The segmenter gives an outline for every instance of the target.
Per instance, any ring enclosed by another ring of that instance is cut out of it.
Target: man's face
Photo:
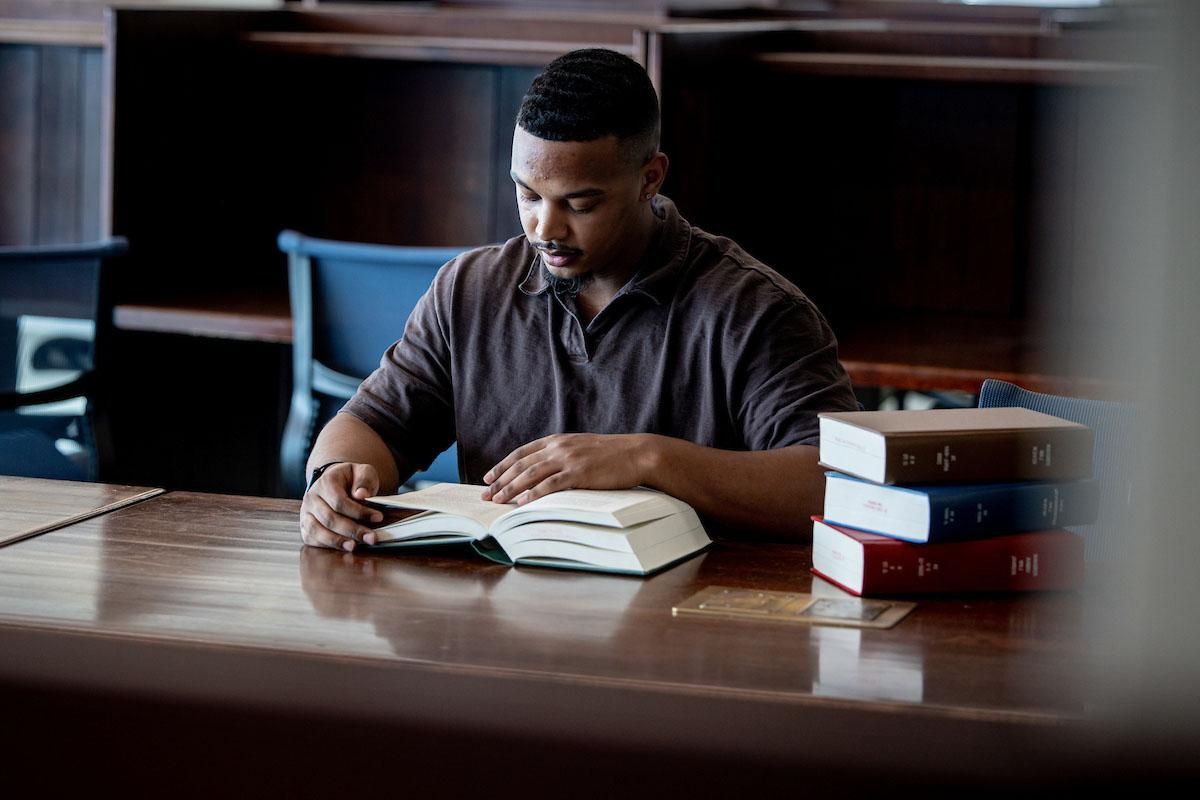
[[[565,279],[602,276],[629,268],[638,258],[637,216],[643,181],[641,171],[624,157],[615,135],[587,142],[559,142],[540,139],[517,126],[514,134],[511,167],[522,225],[529,242],[539,249],[544,264],[553,277]]]

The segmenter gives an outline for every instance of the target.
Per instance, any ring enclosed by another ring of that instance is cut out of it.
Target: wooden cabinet
[[[1111,394],[1114,388],[1073,355],[1096,315],[1069,298],[1088,258],[1088,232],[1120,215],[1119,203],[1096,209],[1097,185],[1087,168],[1124,143],[1106,131],[1103,114],[1154,76],[1129,54],[1139,33],[1113,9],[1066,17],[1042,10],[931,8],[926,4],[839,4],[833,12],[773,13],[754,19],[676,19],[654,8],[610,12],[512,7],[461,8],[318,5],[262,10],[117,9],[110,18],[107,51],[80,44],[77,67],[47,44],[33,56],[0,44],[0,104],[25,111],[3,117],[0,174],[35,176],[0,187],[0,232],[13,241],[107,231],[129,237],[132,251],[116,282],[118,339],[126,472],[111,479],[211,490],[274,494],[274,453],[287,391],[290,331],[284,262],[273,241],[283,227],[329,238],[422,245],[480,245],[520,233],[507,170],[511,131],[521,95],[542,66],[558,54],[588,44],[621,50],[645,64],[662,96],[664,145],[672,163],[665,190],[691,222],[733,239],[796,282],[829,316],[857,385],[974,391],[985,376],[1008,378],[1034,389],[1090,395]],[[52,101],[38,101],[13,59],[39,60]],[[175,437],[144,437],[147,428],[175,430]],[[71,89],[62,77],[74,68],[84,79]],[[59,132],[32,126],[45,117]]]

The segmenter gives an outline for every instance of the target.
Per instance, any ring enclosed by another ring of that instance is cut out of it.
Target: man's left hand
[[[515,501],[522,505],[552,492],[575,488],[600,489],[618,489],[635,487],[644,483],[653,454],[655,436],[647,434],[599,434],[574,433],[551,435],[517,448],[487,473],[483,479],[488,485],[481,499],[504,503]]]

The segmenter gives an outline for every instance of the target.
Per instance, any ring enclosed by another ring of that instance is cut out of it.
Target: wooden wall
[[[103,57],[101,48],[0,43],[0,245],[63,243],[93,240],[101,236],[101,210]]]
[[[995,59],[1062,58],[1036,48],[1074,45],[1034,24],[992,35],[896,32],[885,24],[827,32],[824,21],[777,28],[648,24],[645,33],[627,19],[464,12],[169,12],[140,9],[116,13],[111,231],[129,237],[132,251],[114,280],[120,330],[114,349],[121,394],[113,419],[122,481],[253,494],[275,494],[277,447],[288,391],[286,268],[274,238],[284,227],[327,238],[402,244],[471,245],[501,240],[520,232],[508,172],[511,128],[522,92],[556,47],[589,40],[643,57],[662,94],[665,149],[673,160],[666,190],[693,223],[733,239],[792,278],[828,314],[847,354],[856,338],[862,383],[923,389],[978,387],[978,375],[1042,366],[1030,351],[1032,321],[1064,312],[1053,300],[1080,258],[1071,231],[1091,207],[1070,201],[1089,192],[1077,164],[1086,108],[1105,108],[1086,74],[1043,75],[1032,68],[996,79]],[[102,60],[98,47],[0,44],[0,243],[79,240],[100,233]],[[221,331],[189,327],[197,314],[229,321]],[[258,335],[262,321],[282,323],[284,334]],[[980,56],[983,66],[965,75],[962,56]],[[154,319],[131,322],[139,307]]]

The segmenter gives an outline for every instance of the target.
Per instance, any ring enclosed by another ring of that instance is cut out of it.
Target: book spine
[[[1076,589],[1081,585],[1083,574],[1083,542],[1081,537],[1061,530],[1028,533],[949,544],[917,545],[893,541],[864,543],[864,569],[863,594],[896,594],[965,591],[1015,591]]]
[[[1001,487],[987,487],[976,490],[970,487],[952,493],[930,492],[929,543],[952,542],[997,535],[1089,524],[1095,521],[1098,511],[1099,498],[1098,487],[1094,480],[1085,481],[1012,483]]]
[[[884,484],[906,484],[957,482],[998,482],[1032,480],[1068,480],[1090,478],[1092,474],[1092,432],[1085,428],[983,432],[947,432],[913,435],[885,435],[886,447]]]

